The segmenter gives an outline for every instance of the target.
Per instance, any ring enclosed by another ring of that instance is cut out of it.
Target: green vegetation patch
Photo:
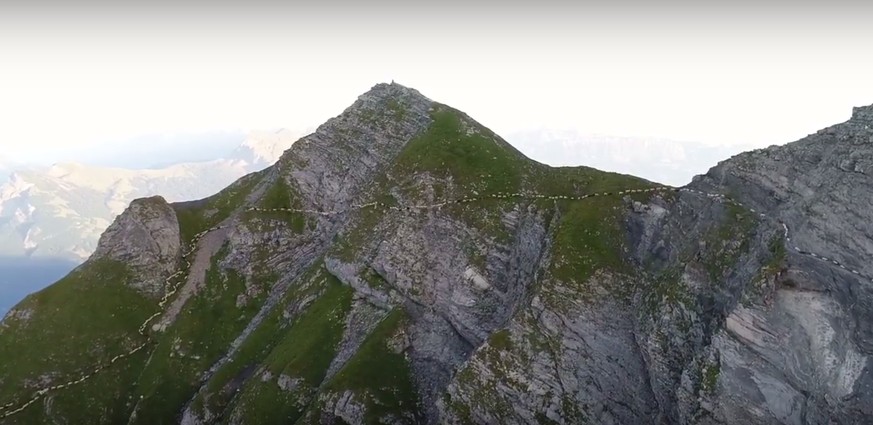
[[[519,347],[513,340],[513,334],[508,328],[494,332],[489,336],[487,345],[481,346],[458,373],[455,380],[461,398],[445,397],[446,406],[464,423],[493,422],[482,417],[473,418],[471,408],[494,417],[498,423],[509,423],[516,419],[511,402],[504,397],[498,386],[507,386],[519,392],[527,392],[527,386],[519,381],[515,375],[524,373],[531,365],[523,343]],[[489,373],[479,373],[485,369]]]
[[[442,401],[448,412],[452,412],[459,423],[465,425],[475,425],[476,423],[472,418],[472,413],[469,405],[463,400],[454,399],[449,392],[443,392]]]
[[[742,295],[741,301],[743,305],[749,306],[765,300],[775,288],[775,280],[779,273],[785,269],[785,263],[787,254],[784,237],[781,233],[772,237],[768,245],[769,258],[757,275],[747,286]]]
[[[127,423],[131,407],[135,401],[130,391],[130,387],[136,380],[149,354],[146,348],[131,356],[115,363],[108,369],[102,371],[81,383],[53,392],[16,415],[6,419],[0,419],[1,424],[28,424],[59,423],[82,424],[110,424]],[[21,393],[29,397],[33,392]]]
[[[388,110],[396,121],[402,121],[406,116],[408,112],[407,107],[395,99],[389,99],[387,102],[387,106]]]
[[[708,394],[713,394],[715,391],[719,376],[720,372],[720,362],[716,361],[715,363],[710,364],[706,364],[702,371],[702,375],[701,386],[704,392]]]
[[[744,208],[728,202],[725,206],[726,211],[724,219],[719,227],[705,237],[707,248],[701,260],[709,274],[710,279],[714,284],[723,280],[731,271],[742,254],[748,251],[757,223],[755,216]]]
[[[387,290],[390,286],[388,282],[375,270],[371,267],[365,267],[365,268],[360,275],[362,278],[371,289],[380,290]]]
[[[508,329],[504,329],[493,333],[489,339],[489,344],[493,347],[499,350],[511,350],[513,347],[509,330]]]
[[[324,291],[325,273],[322,262],[318,262],[307,270],[288,290],[275,308],[244,341],[231,359],[220,368],[216,372],[208,381],[205,392],[199,393],[194,403],[197,411],[201,411],[205,408],[212,412],[222,412],[236,395],[236,391],[246,382],[253,369],[260,366],[276,345],[281,340],[289,325],[285,315],[286,308],[297,305],[307,298],[316,296]]]
[[[335,355],[343,334],[347,315],[351,309],[353,290],[324,271],[323,292],[293,323],[263,363],[261,375],[249,379],[237,402],[235,414],[245,418],[246,422],[265,424],[292,423],[301,417],[322,382]],[[287,388],[282,389],[278,384],[283,381]],[[268,373],[269,379],[262,379],[264,373]]]
[[[549,196],[576,195],[611,192],[608,197],[615,199],[620,198],[614,193],[630,189],[647,189],[655,186],[654,184],[636,177],[612,172],[607,172],[584,166],[572,167],[549,167],[538,163],[533,172],[531,179],[538,193]],[[649,198],[649,194],[635,194],[631,195],[634,199],[643,201]]]
[[[680,268],[672,268],[665,271],[656,278],[649,287],[649,291],[645,296],[644,306],[646,312],[652,313],[657,312],[658,306],[662,305],[676,305],[680,304],[687,307],[694,307],[693,299],[689,289],[685,284],[682,278],[682,272]]]
[[[785,246],[785,240],[783,234],[778,234],[773,237],[768,245],[768,249],[770,254],[770,259],[764,266],[762,272],[765,276],[774,276],[784,269],[787,252]]]
[[[425,132],[408,143],[397,157],[394,173],[409,175],[416,172],[428,172],[436,176],[446,178],[451,177],[458,186],[471,191],[476,190],[482,193],[515,192],[521,187],[523,172],[531,165],[529,160],[508,144],[499,139],[486,129],[462,118],[461,113],[445,106],[438,105],[432,114],[433,122]]]
[[[280,344],[272,352],[266,362],[267,368],[273,372],[302,378],[311,386],[315,387],[321,383],[333,357],[343,334],[346,316],[350,311],[353,292],[351,288],[341,283],[332,275],[325,273],[327,279],[325,291],[292,325]]]
[[[558,210],[560,217],[554,230],[554,238],[549,275],[540,287],[543,300],[553,306],[563,306],[574,300],[589,300],[598,294],[606,293],[615,298],[623,299],[634,293],[635,287],[615,284],[622,279],[608,279],[598,283],[607,286],[592,287],[592,279],[598,271],[609,271],[612,275],[629,273],[633,270],[624,259],[625,235],[623,223],[626,207],[622,199],[625,195],[635,201],[646,202],[654,195],[650,192],[619,195],[621,191],[652,188],[653,184],[635,177],[614,173],[603,172],[586,167],[563,167],[542,169],[536,178],[545,195],[568,196],[596,195],[581,200],[569,199],[536,201],[545,211]]]
[[[468,399],[448,399],[447,407],[457,415],[463,423],[475,423],[482,422],[482,418],[474,418],[471,407],[479,411],[483,411],[497,418],[498,423],[507,423],[512,416],[512,406],[502,395],[498,389],[496,381],[500,380],[506,376],[504,371],[507,366],[499,362],[501,357],[492,353],[493,347],[487,347],[482,351],[457,374],[456,381],[461,393],[466,395]],[[489,371],[495,372],[495,376],[484,376],[479,374],[473,364],[477,361],[486,364]]]
[[[554,277],[564,282],[570,282],[581,286],[599,268],[620,269],[623,264],[620,249],[623,241],[619,226],[619,204],[615,199],[605,198],[594,198],[584,202],[568,204],[557,230],[554,248],[552,273]]]
[[[224,354],[233,340],[244,328],[259,309],[264,296],[251,300],[240,307],[237,306],[237,297],[247,292],[245,278],[232,269],[221,270],[219,263],[227,255],[228,249],[226,244],[214,257],[205,277],[205,283],[199,293],[190,299],[174,323],[164,334],[159,336],[159,343],[141,376],[135,393],[140,399],[135,422],[152,424],[177,422],[176,416],[200,386],[200,373],[208,368]],[[269,284],[254,282],[263,286]],[[258,291],[261,295],[267,291]]]
[[[357,352],[327,385],[324,390],[334,393],[341,393],[346,390],[352,390],[366,406],[364,423],[378,423],[380,419],[389,416],[411,420],[422,420],[418,396],[412,380],[408,361],[403,353],[396,352],[391,346],[391,342],[400,332],[404,332],[403,328],[407,319],[404,310],[395,307],[377,326],[365,340]]]
[[[506,214],[514,208],[515,203],[510,201],[498,199],[485,199],[470,203],[455,204],[447,206],[444,210],[451,216],[459,219],[472,228],[477,229],[481,234],[491,238],[498,243],[509,243],[512,235],[503,220]],[[470,256],[472,262],[483,266],[487,259],[480,255]],[[521,201],[525,204],[530,201]]]
[[[129,286],[134,277],[123,263],[104,258],[88,261],[55,284],[25,298],[15,309],[26,313],[24,318],[7,320],[0,330],[0,404],[16,401],[23,402],[38,389],[74,380],[91,371],[99,364],[106,364],[112,357],[127,352],[145,341],[136,331],[143,321],[157,309],[155,302],[142,296]],[[63,390],[53,395],[55,402],[52,413],[71,418],[82,418],[86,408],[102,409],[104,417],[113,418],[122,413],[120,403],[133,379],[128,368],[142,361],[142,354],[116,363],[86,383]],[[39,402],[23,413],[23,423],[44,422],[36,419],[45,412]]]
[[[608,270],[616,272],[624,272],[629,270],[622,254],[622,248],[625,244],[622,222],[624,208],[618,196],[589,198],[583,201],[567,202],[556,231],[551,268],[552,276],[562,282],[567,283],[581,290],[581,295],[590,295],[590,291],[585,290],[587,281],[599,270]],[[626,288],[613,288],[616,295],[626,294]]]
[[[276,181],[266,192],[263,197],[258,203],[258,207],[264,209],[302,209],[302,205],[299,201],[299,197],[289,184],[280,176]],[[306,229],[308,222],[307,218],[305,214],[297,211],[289,211],[275,211],[266,212],[260,211],[248,213],[250,217],[257,217],[260,219],[271,219],[278,220],[286,224],[296,233],[301,233]]]

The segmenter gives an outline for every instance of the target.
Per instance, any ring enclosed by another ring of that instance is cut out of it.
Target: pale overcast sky
[[[0,3],[0,156],[34,157],[51,150],[90,147],[144,133],[310,127],[336,115],[374,84],[393,80],[418,89],[432,99],[458,107],[501,134],[537,127],[573,128],[585,133],[656,137],[719,144],[749,143],[759,146],[788,142],[850,117],[852,106],[873,104],[872,7],[846,2],[821,2],[821,7],[799,2],[728,2],[723,6],[708,6],[703,2],[577,2],[478,2],[359,2],[286,3],[281,7],[265,2],[217,3],[141,2],[133,7],[116,2],[10,2]]]

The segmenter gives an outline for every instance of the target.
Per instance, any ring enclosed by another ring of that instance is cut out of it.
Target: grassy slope
[[[258,310],[262,297],[239,307],[235,304],[238,296],[246,291],[245,279],[232,269],[222,270],[218,262],[228,253],[225,247],[213,258],[212,263],[206,274],[205,284],[201,291],[189,301],[173,325],[159,339],[159,343],[139,380],[135,393],[141,400],[137,412],[137,423],[151,424],[176,422],[176,416],[199,386],[200,373],[208,368],[225,353],[232,342]],[[267,286],[272,282],[254,282],[255,285]]]
[[[433,122],[426,132],[408,143],[396,159],[392,172],[396,175],[411,175],[415,173],[427,172],[440,177],[451,177],[455,185],[465,190],[465,195],[475,192],[484,193],[511,192],[520,188],[524,174],[530,171],[534,164],[512,147],[501,140],[489,130],[465,118],[460,112],[444,106],[438,106],[432,114]]]
[[[295,190],[282,178],[279,178],[265,193],[263,197],[258,203],[259,208],[270,210],[292,208],[298,209],[302,208]],[[266,212],[262,211],[251,211],[245,213],[247,218],[257,218],[263,220],[277,220],[283,222],[288,226],[296,233],[300,233],[304,231],[308,223],[307,218],[304,214],[296,212],[282,211],[270,211]]]
[[[235,365],[231,365],[226,369],[241,371],[240,366],[250,366],[259,365],[254,376],[247,380],[234,403],[232,416],[248,423],[270,424],[293,423],[300,417],[317,392],[317,388],[321,385],[344,331],[346,317],[351,307],[352,291],[319,266],[308,287],[296,295],[301,296],[319,294],[288,326],[281,327],[273,324],[262,326],[255,338],[250,338]],[[279,387],[279,377],[295,382],[294,389],[286,390]],[[272,338],[261,338],[264,333],[273,333]],[[232,376],[225,370],[226,377]]]
[[[63,383],[78,378],[98,364],[107,362],[116,355],[128,351],[144,341],[137,331],[141,322],[157,309],[156,302],[143,297],[126,285],[131,276],[124,265],[111,260],[96,260],[85,264],[55,284],[26,298],[16,308],[33,311],[32,317],[25,321],[10,320],[0,332],[0,402],[19,400],[24,401],[38,387]],[[52,414],[70,419],[87,417],[92,423],[113,421],[124,415],[125,388],[134,380],[136,370],[130,367],[143,361],[143,353],[117,363],[94,380],[65,390],[52,397]],[[9,423],[38,423],[44,421],[40,402],[30,407],[20,415],[11,418]]]
[[[49,371],[57,372],[44,381],[50,385],[77,378],[95,364],[129,349],[143,340],[135,331],[143,319],[156,310],[155,302],[143,299],[120,283],[130,278],[122,264],[100,261],[85,266],[51,287],[26,299],[19,307],[38,311],[25,327],[13,321],[0,334],[8,343],[0,344],[0,359],[7,358],[0,367],[0,375],[11,384],[0,387],[0,400],[25,400],[32,391],[22,389],[21,382]],[[113,365],[112,369],[82,384],[62,391],[51,397],[52,411],[68,419],[79,418],[78,422],[125,422],[136,400],[143,396],[137,418],[142,423],[172,423],[181,407],[191,396],[198,383],[196,376],[221,354],[256,310],[260,300],[255,300],[242,309],[235,307],[235,297],[245,289],[242,277],[231,271],[219,273],[216,258],[207,276],[206,290],[191,300],[175,325],[160,340],[152,356],[146,350],[127,360]],[[183,240],[190,241],[194,235],[219,223],[235,211],[259,180],[259,173],[244,177],[223,191],[200,202],[174,205],[179,218]],[[266,208],[278,208],[292,206],[288,188],[279,183],[269,190],[260,206]],[[42,421],[38,404],[11,419],[9,423],[36,423]],[[286,214],[280,219],[299,231],[305,222],[300,216]],[[22,351],[40,354],[21,356]],[[135,385],[137,390],[131,394],[129,388]],[[65,353],[46,356],[42,353]]]
[[[8,320],[0,332],[0,374],[3,378],[0,393],[2,404],[16,400],[26,401],[35,389],[76,379],[97,365],[142,343],[144,339],[136,332],[142,321],[157,309],[156,301],[145,299],[125,284],[132,278],[125,265],[107,259],[88,262],[55,284],[26,298],[17,308],[35,312],[31,318],[23,322]],[[110,369],[83,383],[49,395],[52,415],[80,423],[115,423],[125,421],[132,406],[130,388],[137,381],[148,354],[147,349],[113,365]],[[228,188],[196,205],[175,205],[184,241],[190,241],[196,233],[213,226],[228,216],[243,200],[258,180],[257,174],[244,177]],[[9,419],[7,423],[38,423],[45,420],[37,403],[24,412]]]
[[[309,297],[313,297],[323,292],[328,281],[320,263],[314,266],[295,283],[284,296],[279,304],[245,340],[232,358],[212,375],[205,386],[205,390],[197,394],[193,403],[194,411],[202,416],[205,408],[214,413],[221,413],[229,406],[244,382],[254,369],[260,366],[278,343],[288,331],[288,320],[284,315],[286,309],[291,308]]]
[[[365,405],[366,409],[364,417],[364,423],[383,423],[382,418],[403,419],[401,423],[411,423],[421,419],[419,400],[411,379],[411,370],[405,355],[394,350],[390,341],[403,332],[407,317],[402,309],[396,308],[386,316],[364,341],[357,352],[327,384],[324,391],[334,394],[339,394],[345,391],[353,391],[356,401]]]
[[[276,308],[244,342],[233,358],[216,372],[207,382],[205,391],[199,392],[194,399],[192,406],[195,412],[202,415],[207,407],[210,412],[221,413],[233,399],[245,379],[265,358],[287,330],[282,308]],[[246,225],[250,230],[260,233],[268,233],[281,228],[289,229],[294,233],[300,233],[313,224],[303,214],[291,212],[265,212],[245,211],[242,216]],[[278,179],[264,194],[256,206],[264,209],[301,208],[294,189],[282,179]],[[320,266],[315,266],[299,280],[305,283],[292,286],[280,305],[299,302],[302,298],[324,289],[325,274]],[[257,250],[252,261],[257,265],[254,279],[273,282],[279,275],[266,264],[272,254],[269,249]],[[260,299],[254,303],[260,308]]]

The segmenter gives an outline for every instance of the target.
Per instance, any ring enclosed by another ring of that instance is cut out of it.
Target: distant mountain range
[[[8,179],[9,175],[15,167],[14,162],[6,157],[0,156],[0,183],[5,183]]]
[[[751,145],[741,144],[725,146],[708,145],[703,143],[651,138],[626,137],[586,134],[573,130],[547,129],[543,128],[513,133],[507,136],[507,141],[533,159],[554,166],[573,166],[584,165],[602,170],[634,175],[662,183],[679,186],[689,183],[693,176],[703,174],[710,168],[719,162],[737,154],[755,148]]]
[[[220,158],[207,161],[179,163],[152,169],[131,169],[94,166],[75,163],[60,163],[45,167],[38,166],[14,169],[0,186],[0,256],[52,257],[78,261],[86,259],[95,248],[99,236],[119,213],[135,198],[160,195],[170,200],[198,199],[213,194],[245,174],[262,169],[274,163],[289,146],[302,135],[288,130],[281,130],[276,132],[254,132],[232,151]]]

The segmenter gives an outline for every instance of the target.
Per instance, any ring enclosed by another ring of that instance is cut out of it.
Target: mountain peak
[[[410,105],[433,104],[432,100],[425,96],[415,89],[401,85],[392,81],[391,83],[380,83],[375,85],[368,91],[359,96],[357,101],[349,109],[369,109],[387,106],[390,108],[400,104]]]
[[[314,133],[324,135],[336,132],[359,131],[366,129],[378,132],[384,131],[387,120],[399,124],[404,121],[419,121],[426,126],[425,121],[429,121],[429,112],[434,102],[416,90],[393,82],[375,84],[369,91],[358,96],[357,100],[340,114],[317,127]]]
[[[854,121],[869,123],[873,123],[873,105],[866,105],[868,106],[855,107],[853,108],[852,119]]]

